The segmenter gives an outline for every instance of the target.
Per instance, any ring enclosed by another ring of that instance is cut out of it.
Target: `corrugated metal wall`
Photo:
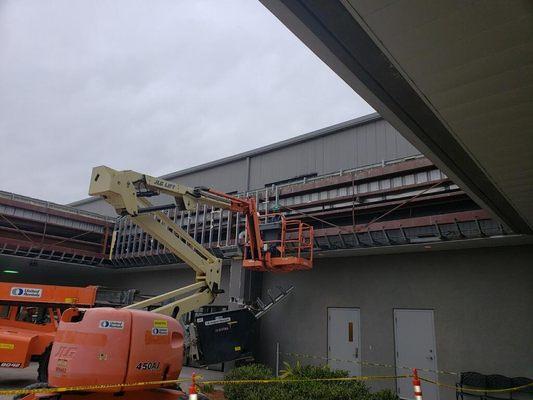
[[[301,143],[282,148],[278,150],[258,155],[251,158],[250,183],[250,189],[258,189],[267,184],[304,175],[314,174],[321,175],[345,169],[355,168],[413,155],[421,154],[408,142],[387,122],[383,120],[376,120],[336,133],[314,139]]]
[[[214,187],[222,191],[227,192],[242,191],[246,190],[247,170],[247,159],[242,159],[230,163],[199,171],[180,176],[170,180],[191,186],[205,186]]]
[[[382,119],[375,119],[327,133],[271,150],[250,155],[233,161],[184,174],[170,180],[193,186],[210,186],[226,192],[242,191],[258,189],[272,183],[307,175],[322,175],[342,170],[360,167],[420,154],[421,153],[402,137],[389,123]],[[78,208],[109,215],[112,210],[103,201],[99,200],[74,206]],[[164,202],[169,200],[155,200],[154,203]]]

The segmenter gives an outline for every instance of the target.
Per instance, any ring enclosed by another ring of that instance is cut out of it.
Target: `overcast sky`
[[[104,164],[119,169],[134,169],[154,175],[161,175],[278,141],[369,113],[373,110],[257,1],[253,0],[83,1],[0,0],[0,189],[65,204],[86,197],[91,167]]]

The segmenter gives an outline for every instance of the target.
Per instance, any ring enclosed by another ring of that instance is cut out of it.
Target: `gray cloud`
[[[343,82],[256,0],[86,1],[35,1],[14,0],[0,2],[0,189],[63,203],[86,197],[90,171],[93,166],[105,164],[121,169],[135,169],[156,175],[167,173],[277,141],[371,112],[371,108]]]

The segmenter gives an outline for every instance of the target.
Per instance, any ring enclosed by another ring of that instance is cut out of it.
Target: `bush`
[[[270,385],[262,384],[254,384],[237,383],[233,384],[224,384],[224,395],[229,400],[255,400],[270,399],[269,396]],[[273,379],[274,377],[272,370],[264,365],[258,364],[252,364],[236,368],[231,371],[225,376],[225,380],[231,381],[269,379]]]
[[[207,383],[203,384],[201,382],[198,386],[201,393],[213,393],[215,390],[215,388],[213,384]]]
[[[379,391],[372,394],[372,400],[399,400],[399,398],[396,393],[389,389],[386,389]]]
[[[373,398],[368,388],[361,381],[308,381],[314,379],[341,378],[348,377],[348,371],[331,370],[328,366],[297,365],[293,367],[287,364],[285,369],[276,383],[264,384],[224,384],[225,397],[229,400],[306,400],[310,399],[325,400],[391,400],[386,398]],[[276,379],[270,369],[260,364],[255,364],[234,369],[226,376],[227,380]]]

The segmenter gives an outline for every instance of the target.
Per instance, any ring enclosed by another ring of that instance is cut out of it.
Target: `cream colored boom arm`
[[[221,276],[221,266],[222,260],[214,256],[165,214],[157,209],[146,197],[164,193],[173,197],[178,207],[188,210],[195,210],[198,203],[210,205],[226,209],[232,208],[232,201],[212,193],[205,189],[195,189],[172,182],[131,171],[118,171],[105,166],[94,167],[92,174],[89,195],[102,197],[114,208],[119,215],[128,215],[131,220],[163,245],[172,253],[189,265],[196,273],[196,283],[128,306],[126,308],[142,309],[166,301],[171,302],[151,311],[177,317],[212,302],[219,291]],[[175,299],[188,293],[188,296]]]

